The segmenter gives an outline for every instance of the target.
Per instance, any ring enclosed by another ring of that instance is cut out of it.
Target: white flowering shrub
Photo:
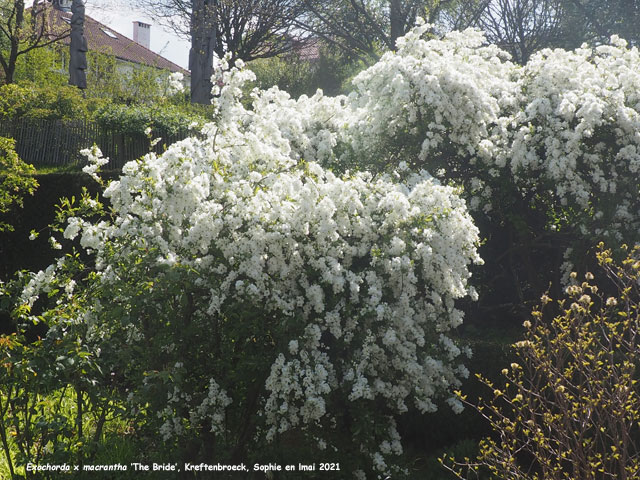
[[[70,288],[54,269],[35,275],[23,293],[24,305],[31,306],[41,293],[70,300],[82,292],[84,308],[73,309],[78,322],[87,325],[87,339],[110,363],[133,411],[162,443],[181,449],[186,458],[246,459],[271,445],[318,447],[365,471],[388,475],[403,447],[395,419],[410,409],[432,413],[441,397],[457,410],[462,406],[451,393],[466,374],[462,351],[450,334],[463,320],[455,300],[478,296],[468,284],[471,264],[481,262],[476,249],[480,237],[462,198],[466,197],[499,262],[505,262],[520,298],[551,270],[539,244],[551,244],[552,260],[569,244],[593,244],[600,235],[638,239],[638,91],[640,68],[637,49],[627,49],[621,41],[589,50],[540,52],[524,67],[517,66],[475,31],[454,32],[439,40],[424,39],[429,26],[421,25],[398,42],[398,50],[355,78],[355,91],[347,97],[303,96],[296,100],[275,88],[243,98],[242,86],[254,74],[218,61],[214,74],[215,119],[199,136],[174,144],[162,155],[151,154],[124,167],[121,178],[108,184],[103,193],[112,206],[110,219],[77,214],[100,206],[86,197],[79,209],[72,209],[61,234],[93,257],[90,274],[69,276]],[[85,170],[99,181],[100,152],[89,150],[90,164]]]
[[[386,53],[378,63],[360,74],[354,80],[355,93],[349,97],[349,105],[358,121],[351,122],[348,135],[356,156],[360,151],[383,152],[386,157],[378,158],[394,165],[403,160],[415,166],[427,165],[435,172],[440,168],[468,168],[469,159],[491,157],[495,148],[491,140],[503,132],[505,121],[502,117],[516,105],[516,67],[505,59],[509,56],[493,45],[485,46],[483,36],[479,31],[451,32],[440,40],[427,40],[424,35],[431,29],[428,24],[416,28],[398,41],[398,51]]]
[[[577,215],[562,222],[580,230],[583,235],[595,235],[620,241],[634,234],[636,241],[639,221],[640,135],[640,55],[637,48],[628,49],[625,41],[612,37],[611,44],[599,46],[594,49],[584,47],[573,52],[544,50],[534,56],[521,72],[519,108],[512,121],[513,128],[509,134],[509,148],[498,156],[509,166],[515,178],[523,187],[543,194],[548,191],[559,205],[558,210],[571,208]]]
[[[121,178],[106,185],[104,196],[110,201],[111,217],[94,220],[71,213],[61,234],[94,257],[93,271],[83,280],[76,272],[72,289],[50,289],[48,278],[64,286],[54,267],[33,277],[23,294],[23,303],[32,306],[39,294],[74,296],[77,289],[92,297],[89,308],[73,310],[79,322],[86,324],[91,342],[101,342],[100,357],[113,361],[134,412],[164,441],[196,459],[214,453],[216,459],[246,459],[259,454],[257,445],[286,444],[302,437],[309,448],[326,448],[326,458],[343,459],[343,467],[389,474],[403,450],[395,419],[411,408],[423,412],[435,412],[438,399],[447,400],[455,411],[462,407],[452,392],[468,374],[462,359],[470,353],[457,345],[450,333],[461,324],[463,316],[454,301],[476,293],[468,284],[470,264],[482,262],[477,254],[478,232],[455,188],[441,185],[424,171],[373,176],[365,171],[337,174],[321,165],[335,161],[349,127],[344,98],[332,99],[318,95],[295,102],[279,91],[256,92],[251,110],[241,104],[242,85],[253,73],[235,68],[227,72],[222,63],[216,67],[216,121],[205,128],[203,138],[193,138],[174,144],[161,156],[152,154],[124,166]],[[87,172],[100,181],[96,171],[104,161],[96,149],[85,152],[89,157]],[[82,208],[89,209],[93,200],[84,198]]]
[[[571,272],[571,262],[583,261],[585,252],[602,240],[638,242],[640,229],[640,121],[640,53],[615,36],[608,45],[570,51],[546,49],[534,55],[524,68],[507,61],[508,56],[493,45],[486,45],[482,34],[475,31],[453,32],[438,40],[428,40],[425,35],[430,26],[423,24],[398,41],[398,51],[385,54],[379,62],[354,79],[355,92],[344,102],[353,120],[335,134],[345,146],[335,149],[338,155],[333,165],[355,166],[366,162],[369,167],[387,172],[404,160],[413,170],[425,168],[442,181],[463,187],[463,194],[484,236],[491,239],[482,256],[495,259],[487,279],[506,278],[503,288],[497,286],[503,299],[506,291],[519,302],[538,297],[548,286],[549,279],[559,284],[561,274]]]

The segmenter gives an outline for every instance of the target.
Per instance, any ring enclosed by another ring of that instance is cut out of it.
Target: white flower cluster
[[[613,36],[610,44],[591,49],[585,46],[572,52],[561,50],[544,50],[533,56],[521,73],[519,81],[520,92],[518,112],[512,120],[513,127],[508,137],[510,149],[500,155],[508,162],[516,181],[530,189],[540,190],[541,185],[553,191],[561,203],[589,213],[594,227],[582,232],[622,240],[626,233],[640,230],[640,211],[638,181],[640,177],[640,53],[636,47],[629,49],[623,40]]]
[[[208,387],[206,396],[198,407],[191,412],[191,423],[195,424],[203,418],[208,418],[211,426],[211,432],[221,434],[225,432],[225,410],[233,401],[229,398],[226,391],[218,385],[214,379],[211,379]]]
[[[398,50],[384,55],[379,63],[358,75],[353,82],[356,90],[345,102],[352,120],[343,141],[355,147],[342,155],[343,161],[366,150],[374,163],[381,152],[383,165],[395,165],[401,159],[426,168],[438,175],[463,185],[471,208],[490,212],[499,192],[507,185],[513,186],[513,194],[529,198],[541,197],[558,212],[565,209],[573,213],[562,220],[581,236],[594,236],[637,242],[640,229],[640,197],[637,180],[640,173],[640,53],[637,47],[629,48],[623,40],[613,36],[610,43],[592,49],[585,46],[575,51],[544,50],[534,55],[526,66],[520,67],[506,60],[507,55],[494,46],[485,46],[483,36],[477,31],[452,32],[440,40],[428,40],[423,36],[429,25],[422,25],[398,41]]]
[[[355,91],[349,98],[349,105],[357,120],[351,123],[349,135],[356,152],[367,151],[373,153],[390,148],[411,148],[416,157],[393,160],[421,161],[430,160],[446,149],[456,156],[487,155],[491,150],[490,139],[501,125],[500,117],[515,104],[514,65],[504,60],[508,55],[492,45],[484,46],[485,40],[479,31],[450,32],[441,40],[425,40],[424,35],[431,27],[426,24],[415,28],[397,42],[397,52],[387,52],[377,64],[359,74],[353,81]]]
[[[31,307],[42,293],[49,293],[53,288],[58,279],[56,274],[58,270],[62,268],[65,260],[61,257],[56,264],[49,265],[45,270],[41,270],[34,274],[31,274],[29,279],[22,291],[20,298],[20,302]]]
[[[84,149],[79,152],[84,156],[87,157],[87,165],[83,167],[82,171],[90,175],[95,181],[100,181],[100,177],[96,173],[101,167],[105,165],[109,162],[108,158],[102,156],[102,153],[98,147],[95,144],[92,148]]]
[[[171,96],[184,91],[184,75],[180,72],[174,72],[167,77],[167,95]]]
[[[210,379],[205,396],[199,404],[191,405],[193,396],[176,385],[167,395],[166,406],[156,415],[164,421],[159,430],[165,441],[173,437],[183,435],[186,431],[186,418],[182,418],[178,411],[187,407],[189,421],[191,425],[197,425],[206,420],[210,427],[210,431],[217,434],[225,433],[225,410],[232,402],[227,393],[214,379]],[[174,370],[181,370],[183,366],[180,362],[174,365]]]
[[[339,158],[335,148],[345,142],[354,128],[345,97],[335,99],[317,95],[295,101],[276,89],[254,93],[253,107],[249,110],[240,103],[241,85],[250,76],[238,68],[218,74],[217,123],[205,126],[206,139],[191,138],[173,145],[160,157],[150,153],[142,160],[126,164],[120,180],[111,182],[104,194],[111,202],[113,221],[94,224],[77,218],[69,219],[65,237],[79,236],[82,245],[96,252],[97,277],[107,291],[114,291],[131,266],[145,261],[147,275],[174,267],[198,273],[193,286],[209,294],[198,315],[214,322],[227,311],[253,304],[269,319],[276,319],[272,333],[287,332],[290,337],[277,339],[285,348],[274,353],[263,399],[268,438],[292,428],[307,428],[332,418],[330,395],[342,392],[346,400],[373,405],[383,403],[389,412],[404,413],[411,403],[424,412],[436,410],[434,397],[450,394],[468,372],[461,365],[461,351],[447,334],[462,323],[462,314],[454,305],[455,300],[475,293],[468,285],[470,264],[481,262],[476,250],[479,234],[455,189],[441,185],[425,172],[404,172],[402,182],[393,175],[373,176],[366,172],[338,175],[321,166]],[[221,428],[224,411],[233,398],[233,390],[226,391],[211,383],[205,400],[189,409],[198,418],[210,417],[213,431]],[[401,450],[396,433],[380,445],[381,455],[398,454]],[[163,434],[181,431],[185,419],[166,419]],[[172,410],[172,396],[162,417]],[[145,300],[132,299],[138,306]]]

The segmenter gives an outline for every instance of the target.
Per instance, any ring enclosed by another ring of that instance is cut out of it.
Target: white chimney
[[[151,25],[144,23],[140,21],[133,21],[133,40],[148,49],[150,48],[150,29]]]

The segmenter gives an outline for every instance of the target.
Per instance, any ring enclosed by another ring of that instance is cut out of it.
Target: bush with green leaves
[[[32,177],[35,173],[34,167],[23,162],[19,157],[15,150],[15,141],[11,139],[0,137],[0,232],[7,230],[11,231],[13,228],[8,218],[8,214],[12,211],[14,207],[22,207],[23,203],[23,196],[27,194],[33,194],[38,185],[37,181]]]
[[[15,82],[19,84],[28,84],[52,87],[64,87],[68,85],[68,73],[65,69],[62,61],[63,55],[60,49],[52,48],[36,48],[23,55],[18,58],[14,75]]]
[[[253,60],[248,66],[256,75],[254,85],[263,90],[276,86],[280,89],[289,93],[291,97],[296,98],[303,94],[312,96],[318,88],[328,95],[338,95],[351,89],[350,80],[361,70],[365,68],[365,64],[360,61],[347,58],[339,52],[335,52],[329,47],[319,40],[307,47],[312,54],[306,57],[301,53],[294,51],[287,55],[266,59]]]
[[[88,53],[87,89],[86,94],[92,98],[106,99],[111,103],[133,105],[149,105],[168,102],[178,104],[186,103],[185,95],[179,95],[168,87],[168,80],[171,75],[169,71],[149,66],[131,64],[125,67],[120,64],[115,55],[96,51]]]
[[[67,255],[34,277],[19,274],[15,280],[0,284],[0,312],[11,318],[10,333],[0,334],[0,476],[13,480],[43,478],[41,472],[27,470],[27,464],[40,465],[80,465],[91,462],[102,442],[107,425],[123,413],[123,404],[118,395],[113,371],[100,356],[99,343],[89,335],[88,326],[74,318],[73,312],[84,309],[86,297],[74,291],[75,282],[57,283],[52,272],[75,271],[74,266],[79,260],[77,255]],[[22,287],[31,280],[47,282],[49,286],[48,296],[54,298],[61,288],[64,302],[50,302],[46,294],[36,307],[15,300],[24,293]]]
[[[168,104],[154,105],[135,105],[114,104],[106,105],[97,111],[95,118],[97,123],[106,130],[121,133],[139,135],[145,135],[146,128],[151,128],[154,136],[174,135],[205,124],[204,119],[201,115],[186,112],[184,108]]]
[[[525,321],[526,332],[525,339],[515,344],[518,360],[503,370],[503,384],[495,384],[481,377],[481,381],[492,391],[490,399],[474,407],[487,419],[496,435],[481,441],[478,458],[455,463],[450,457],[444,463],[461,478],[493,478],[521,480],[558,480],[635,479],[640,475],[640,390],[637,377],[640,366],[640,245],[633,248],[623,247],[623,261],[616,262],[611,251],[601,245],[597,260],[606,277],[596,284],[593,274],[587,272],[582,282],[574,272],[564,298],[556,303],[561,313],[550,322],[543,320],[543,310],[533,311],[533,321]],[[542,299],[543,306],[553,302],[546,294]]]
[[[75,87],[67,86],[48,86],[29,84],[8,84],[0,86],[0,119],[8,120],[22,118],[53,120],[57,119],[66,120],[74,120],[80,118],[86,118],[89,112],[88,108],[90,104],[84,99],[80,90]]]
[[[265,59],[258,59],[250,62],[249,67],[256,75],[256,79],[255,83],[258,88],[265,89],[275,85],[280,89],[286,91],[294,98],[302,94],[313,94],[318,85],[313,85],[314,67],[310,62],[302,60],[293,55],[285,57],[276,57]]]

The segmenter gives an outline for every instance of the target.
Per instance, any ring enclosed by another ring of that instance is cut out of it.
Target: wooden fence
[[[104,169],[120,169],[127,162],[142,156],[150,151],[150,139],[142,134],[133,134],[110,131],[104,129],[96,123],[83,120],[68,121],[50,120],[17,119],[19,120],[0,120],[0,136],[12,138],[16,140],[16,151],[22,160],[35,166],[52,166],[85,165],[86,159],[78,152],[96,144],[109,161]],[[186,138],[191,134],[187,128],[175,135],[159,135],[163,139],[152,149],[157,153],[162,153],[164,146]]]

